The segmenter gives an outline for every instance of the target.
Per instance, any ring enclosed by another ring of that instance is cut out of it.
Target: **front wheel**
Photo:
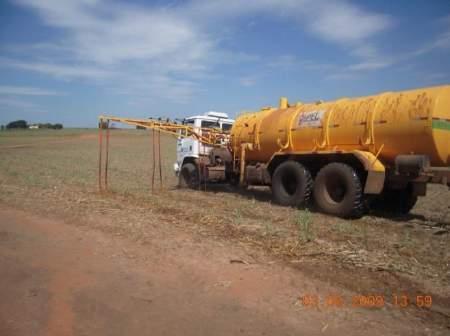
[[[180,171],[179,178],[178,187],[183,188],[193,188],[197,187],[199,182],[198,175],[198,170],[195,164],[191,163],[184,163]]]
[[[342,163],[330,163],[320,170],[316,177],[313,191],[315,202],[319,209],[325,213],[346,218],[357,218],[363,216],[364,205],[362,185],[359,177],[355,170],[349,165]]]

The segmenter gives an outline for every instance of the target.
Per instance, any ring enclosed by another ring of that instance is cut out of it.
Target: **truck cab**
[[[213,147],[203,144],[199,141],[193,138],[187,138],[179,137],[177,140],[177,159],[174,165],[175,174],[178,176],[181,168],[184,163],[194,161],[202,156],[208,156]],[[219,129],[226,132],[230,131],[235,120],[229,118],[229,116],[225,113],[213,111],[209,111],[203,115],[198,115],[189,117],[184,120],[184,124],[190,126],[198,130],[197,132],[201,134],[202,129]]]

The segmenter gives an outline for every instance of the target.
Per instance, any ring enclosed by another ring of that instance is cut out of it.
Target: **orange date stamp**
[[[322,307],[335,308],[382,308],[388,306],[396,308],[406,308],[410,306],[414,306],[420,308],[431,308],[433,300],[431,295],[417,295],[395,294],[389,296],[373,294],[361,295],[354,295],[349,298],[345,298],[343,295],[330,294],[322,297],[318,295],[306,294],[298,298],[300,304],[305,307],[316,308]]]

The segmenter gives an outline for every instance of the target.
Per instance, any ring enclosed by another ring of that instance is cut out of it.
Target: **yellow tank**
[[[289,105],[286,99],[282,97],[279,108],[265,108],[258,112],[244,114],[238,117],[231,131],[231,145],[234,153],[237,157],[241,150],[241,144],[246,143],[250,144],[246,152],[246,161],[268,162],[275,153],[347,152],[355,150],[371,151],[387,167],[392,166],[397,155],[402,154],[424,154],[428,156],[432,166],[450,166],[450,85],[399,92],[388,92],[372,96],[356,98],[343,98],[336,101]]]

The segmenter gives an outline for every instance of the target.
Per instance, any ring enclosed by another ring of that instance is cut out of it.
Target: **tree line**
[[[27,129],[31,127],[29,126],[36,126],[36,128],[47,129],[63,129],[63,125],[60,123],[54,123],[56,124],[48,123],[44,123],[28,124],[27,121],[23,120],[17,120],[9,123],[5,126],[6,125],[1,125],[1,129]]]

